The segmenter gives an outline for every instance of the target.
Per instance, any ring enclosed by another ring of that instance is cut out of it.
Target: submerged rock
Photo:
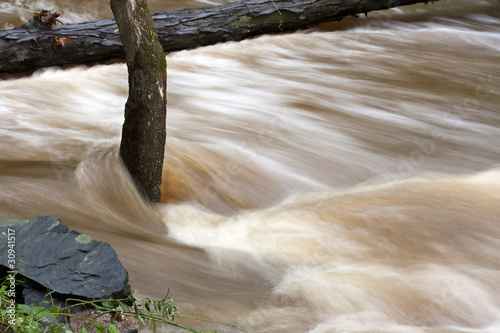
[[[14,219],[0,220],[0,272],[4,274],[15,269],[22,273],[15,278],[23,276],[28,280],[23,295],[29,300],[37,302],[40,294],[29,289],[42,289],[42,295],[49,289],[57,293],[59,299],[71,298],[86,299],[113,298],[126,298],[132,293],[128,281],[128,274],[117,258],[116,254],[109,244],[94,240],[89,236],[75,231],[71,231],[55,216],[41,216],[30,221]],[[12,260],[15,256],[15,268]]]

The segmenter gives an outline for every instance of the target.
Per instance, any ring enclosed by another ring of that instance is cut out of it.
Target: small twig
[[[52,306],[54,306],[54,301],[52,295],[52,293],[49,293],[50,298]]]
[[[277,10],[280,16],[282,16],[282,13],[281,12],[274,1],[272,0],[270,1],[272,2],[274,6]],[[278,27],[281,31],[285,31],[281,28],[283,21],[282,23],[282,18],[280,18],[280,23]]]
[[[270,1],[272,2],[274,6],[277,10],[280,15],[282,15],[282,14],[277,6],[273,0]]]

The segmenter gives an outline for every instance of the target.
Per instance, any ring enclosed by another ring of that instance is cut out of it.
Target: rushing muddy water
[[[261,37],[237,43],[222,44],[168,55],[168,127],[162,203],[154,209],[143,203],[116,160],[127,92],[127,76],[125,64],[41,70],[30,76],[0,80],[0,216],[29,218],[56,213],[66,225],[112,244],[130,274],[131,286],[145,296],[163,297],[168,289],[182,313],[230,323],[251,332],[500,332],[500,5],[497,0],[481,1],[449,0],[432,4],[400,8],[329,24],[296,33]],[[59,9],[66,24],[112,17],[107,1],[9,0],[0,3],[0,29],[20,25],[37,8]],[[149,2],[153,11],[214,5],[228,1],[190,1],[179,3],[157,0]],[[190,325],[223,332],[237,332],[232,328],[186,321]]]

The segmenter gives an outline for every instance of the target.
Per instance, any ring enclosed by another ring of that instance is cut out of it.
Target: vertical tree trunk
[[[152,18],[146,0],[111,0],[111,7],[119,29],[120,36],[124,49],[129,75],[129,95],[125,107],[125,120],[123,125],[120,149],[120,155],[126,167],[135,181],[138,188],[148,202],[155,203],[160,200],[161,194],[162,171],[166,136],[166,59],[162,48],[159,42]]]

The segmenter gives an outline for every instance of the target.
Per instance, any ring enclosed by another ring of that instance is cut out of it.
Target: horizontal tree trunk
[[[186,9],[152,14],[161,44],[165,52],[187,49],[228,41],[238,41],[255,35],[302,29],[324,22],[340,20],[344,17],[398,6],[430,2],[422,0],[244,0],[210,8]],[[125,58],[117,26],[114,20],[103,20],[98,22],[77,24],[57,25],[52,28],[41,29],[31,22],[15,29],[0,31],[0,72],[11,72],[30,71],[43,67],[66,64],[99,62],[114,58]],[[60,41],[66,39],[63,47]]]

